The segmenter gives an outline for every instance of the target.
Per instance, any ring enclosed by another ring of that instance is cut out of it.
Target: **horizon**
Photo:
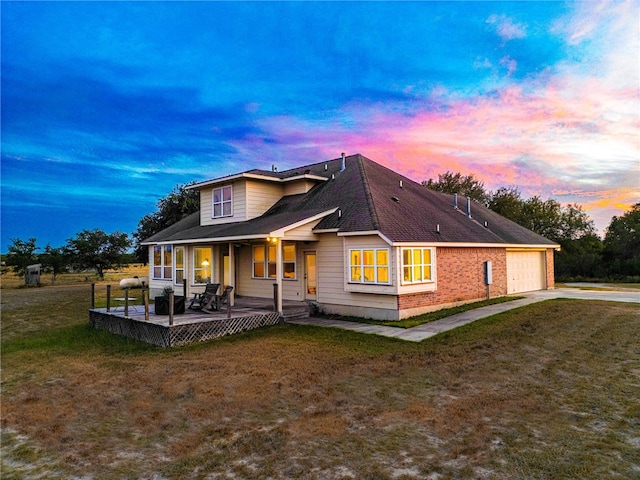
[[[490,191],[515,185],[526,199],[533,196],[581,206],[594,222],[601,238],[614,215],[619,217],[640,201],[640,135],[638,111],[640,4],[633,1],[587,2],[459,3],[453,2],[375,3],[115,2],[8,2],[2,3],[2,158],[2,225],[0,251],[7,252],[12,239],[36,238],[38,246],[60,247],[85,228],[134,233],[142,216],[156,211],[156,203],[176,186],[276,164],[280,170],[359,153],[419,183],[449,171],[475,176]]]

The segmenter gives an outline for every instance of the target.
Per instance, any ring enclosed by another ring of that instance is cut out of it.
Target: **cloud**
[[[485,22],[495,27],[497,34],[505,41],[523,38],[526,36],[526,25],[516,23],[511,19],[505,15],[491,14]]]

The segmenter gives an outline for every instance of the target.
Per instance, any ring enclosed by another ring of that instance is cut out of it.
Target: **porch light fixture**
[[[277,238],[275,237],[268,237],[267,240],[267,242],[274,243],[274,244],[277,243]]]

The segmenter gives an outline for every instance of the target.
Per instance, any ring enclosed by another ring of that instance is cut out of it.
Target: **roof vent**
[[[454,209],[458,210],[458,202],[457,193],[454,193],[453,199],[453,203]]]
[[[395,202],[399,203],[399,201],[400,201],[398,197],[394,196],[390,198]]]
[[[403,180],[400,180],[399,183],[399,187],[402,188],[403,188]]]
[[[440,234],[440,224],[437,224],[436,227],[436,233]]]
[[[334,180],[335,178],[335,174],[332,174],[331,176],[331,180]]]
[[[487,228],[488,228],[488,222],[486,221],[484,221],[484,227]]]
[[[467,197],[467,218],[472,218],[471,213],[471,198],[469,197]]]
[[[277,172],[278,170],[277,166],[274,164],[272,164],[272,172]]]
[[[325,171],[329,170],[328,169],[328,165],[329,164],[325,163],[324,168]]]
[[[338,217],[341,218],[342,214],[342,210],[340,209],[338,209]]]
[[[340,171],[344,171],[346,168],[346,163],[345,152],[341,153],[341,166]]]

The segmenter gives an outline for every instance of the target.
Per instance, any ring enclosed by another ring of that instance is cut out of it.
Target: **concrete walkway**
[[[408,341],[419,342],[438,334],[495,314],[549,299],[562,298],[640,303],[640,291],[601,291],[579,290],[571,288],[561,288],[559,289],[526,293],[524,298],[508,302],[475,309],[421,325],[407,329],[401,328],[314,317],[291,320],[290,323],[338,328],[369,334],[374,334]]]

